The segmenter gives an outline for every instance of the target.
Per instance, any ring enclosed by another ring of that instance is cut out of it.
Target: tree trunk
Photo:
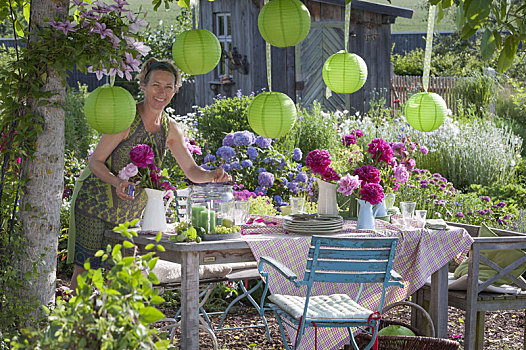
[[[33,272],[33,261],[37,262],[37,275],[36,279],[26,292],[28,297],[34,297],[43,305],[54,304],[58,240],[60,229],[60,213],[63,190],[64,153],[65,141],[64,126],[65,114],[63,109],[57,106],[64,105],[65,95],[65,86],[56,71],[48,69],[46,85],[42,89],[56,93],[52,100],[58,102],[55,106],[36,107],[36,101],[31,102],[38,114],[42,115],[44,120],[43,131],[37,140],[36,151],[33,159],[27,159],[23,174],[24,178],[29,180],[20,202],[20,211],[23,233],[26,243],[24,247],[24,255],[21,260],[22,271]],[[44,27],[45,17],[48,21],[56,17],[65,18],[68,11],[68,3],[63,1],[57,2],[50,0],[32,0],[31,5],[31,29]],[[32,37],[30,41],[36,41],[39,37]]]

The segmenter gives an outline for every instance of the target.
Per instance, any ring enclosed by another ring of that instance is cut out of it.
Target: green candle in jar
[[[192,226],[197,228],[198,227],[202,227],[201,221],[200,218],[201,218],[200,213],[205,210],[206,210],[206,207],[204,206],[193,206],[191,212],[192,210],[192,217],[191,222],[192,220]]]
[[[200,221],[199,222],[202,228],[203,227],[206,231],[206,233],[214,233],[215,231],[216,222],[215,211],[211,210],[204,210],[199,213],[200,217]]]

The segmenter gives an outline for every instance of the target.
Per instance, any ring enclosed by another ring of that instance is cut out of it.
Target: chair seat
[[[312,319],[348,320],[360,320],[367,319],[373,312],[357,303],[346,294],[332,294],[334,295],[311,296],[309,300],[309,306],[307,316]],[[269,297],[270,301],[298,321],[303,314],[306,297],[274,294]]]

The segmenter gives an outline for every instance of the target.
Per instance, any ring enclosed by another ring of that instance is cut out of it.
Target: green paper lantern
[[[249,125],[259,135],[269,138],[278,138],[284,136],[290,131],[296,120],[297,116],[296,108],[294,102],[285,94],[278,92],[264,92],[256,96],[249,106],[247,112]]]
[[[221,47],[216,35],[205,29],[199,29],[186,31],[180,34],[175,40],[172,47],[172,52],[174,63],[184,72],[193,75],[205,74],[216,68],[221,56]]]
[[[136,102],[130,93],[122,87],[105,85],[97,88],[90,93],[85,102],[84,111],[88,124],[96,130],[104,134],[116,134],[128,128],[134,120],[136,113]]]
[[[365,61],[359,56],[353,53],[349,53],[344,50],[332,55],[325,61],[322,72],[324,81],[329,89],[337,93],[354,93],[363,87],[367,79],[368,71]]]
[[[447,114],[447,105],[441,96],[435,93],[429,92],[421,92],[413,95],[407,102],[405,108],[405,116],[408,123],[414,128],[418,130],[428,132],[436,129],[442,125]]]
[[[281,47],[295,46],[305,38],[309,32],[311,24],[311,19],[310,14],[306,6],[298,0],[272,0],[263,7],[258,17],[258,28],[264,40],[274,46]]]

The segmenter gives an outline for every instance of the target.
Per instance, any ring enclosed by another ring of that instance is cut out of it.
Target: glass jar
[[[206,184],[194,184],[189,187],[189,193],[187,206],[189,215],[189,223],[197,229],[202,227],[206,233],[215,233],[216,224],[221,224],[221,220],[225,214],[223,211],[231,206],[221,204],[233,201],[233,190],[232,185],[211,183]]]

